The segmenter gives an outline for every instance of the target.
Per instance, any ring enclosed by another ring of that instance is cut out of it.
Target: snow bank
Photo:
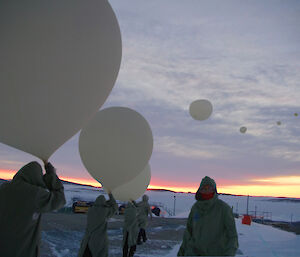
[[[300,257],[300,236],[293,233],[288,232],[277,229],[270,226],[253,223],[252,222],[251,226],[241,224],[241,219],[236,219],[236,223],[237,229],[239,236],[239,248],[245,256],[253,257],[262,256],[287,257],[285,256],[293,257]]]
[[[256,206],[257,213],[258,215],[263,212],[269,212],[271,220],[284,221],[290,221],[292,216],[293,221],[300,221],[300,201],[289,201],[289,199],[283,200],[270,197],[249,197],[249,211],[254,212]],[[150,190],[145,193],[150,197],[149,203],[155,205],[160,205],[164,217],[174,217],[174,200],[175,202],[175,217],[180,218],[187,218],[190,210],[192,206],[195,202],[195,198],[194,194],[184,193],[174,193],[167,191],[152,191]],[[104,190],[87,186],[69,184],[65,184],[65,193],[67,202],[66,206],[68,207],[72,206],[73,199],[79,199],[87,201],[94,201],[101,193],[107,196]],[[246,214],[247,196],[219,195],[219,198],[224,201],[232,207],[234,212],[241,214]],[[142,199],[138,199],[139,202]]]

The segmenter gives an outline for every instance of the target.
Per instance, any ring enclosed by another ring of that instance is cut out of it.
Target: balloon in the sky
[[[137,112],[131,109],[123,107],[111,107],[98,112],[90,121],[87,126],[82,129],[79,140],[79,150],[82,162],[90,174],[106,188],[111,190],[131,180],[141,172],[148,162],[151,156],[153,147],[153,138],[151,129],[144,117]]]
[[[213,107],[211,103],[208,100],[202,99],[198,100],[197,100],[191,103],[189,109],[190,115],[196,120],[200,120],[200,121],[208,119],[212,113],[213,109]]]
[[[295,114],[293,115],[297,117],[298,115],[298,113],[293,113]]]
[[[243,126],[243,127],[240,128],[240,132],[242,133],[246,133],[247,129],[247,128]]]
[[[151,179],[151,172],[149,164],[147,164],[147,165],[142,172],[141,172],[134,178],[125,184],[122,185],[112,190],[112,193],[115,199],[122,201],[125,201],[136,200],[143,195],[145,191],[146,191]]]
[[[119,71],[122,48],[120,31],[117,19],[108,1],[91,0],[87,1],[79,0],[63,0],[39,1],[11,0],[7,1],[0,1],[0,35],[1,39],[0,48],[0,117],[1,123],[0,142],[14,147],[46,160],[65,142],[81,129],[86,122],[96,113],[106,100],[114,85]]]
[[[281,125],[281,121],[277,121],[276,123],[279,127]]]

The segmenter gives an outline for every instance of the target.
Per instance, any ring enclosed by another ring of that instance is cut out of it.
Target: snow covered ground
[[[273,227],[252,222],[251,226],[241,224],[241,219],[236,219],[236,224],[239,237],[239,251],[237,256],[246,256],[250,257],[267,256],[282,257],[286,256],[293,257],[300,256],[300,236],[293,233],[284,231]],[[186,218],[192,205],[195,201],[194,194],[180,193],[174,193],[167,191],[147,191],[146,193],[150,198],[150,203],[163,205],[162,211],[165,212],[165,217],[169,217],[176,223],[170,225],[170,219],[162,218],[162,225],[152,226],[148,228],[149,235],[157,235],[163,231],[167,233],[183,233],[185,226],[185,221],[177,224],[176,222],[180,217]],[[280,199],[269,197],[250,197],[249,204],[249,210],[254,211],[256,205],[257,213],[263,211],[272,213],[272,220],[280,220],[289,221],[293,213],[293,221],[300,221],[300,201],[296,199]],[[64,229],[61,231],[43,231],[43,239],[48,245],[53,254],[48,256],[64,257],[75,257],[84,231],[83,229],[75,232]],[[181,235],[177,240],[162,239],[151,239],[147,242],[148,246],[139,247],[135,256],[140,257],[146,257],[163,256],[167,257],[176,256],[181,242]],[[67,200],[67,206],[71,206],[74,199],[78,199],[90,201],[94,201],[99,194],[105,194],[104,190],[81,185],[65,184],[65,192]],[[117,227],[108,229],[108,234],[112,244],[110,247],[110,257],[118,256],[121,254],[122,226],[118,225]],[[233,210],[242,214],[246,212],[247,196],[238,196],[220,195],[219,197],[233,207]],[[173,213],[174,209],[174,198],[175,200],[175,216],[170,216],[169,213]],[[111,222],[116,224],[117,222],[113,219]]]
[[[241,219],[236,219],[236,223],[239,239],[239,248],[237,256],[259,257],[260,256],[269,257],[267,256],[282,257],[288,256],[293,257],[300,256],[300,236],[293,233],[287,232],[268,226],[254,223],[250,226],[241,224]],[[147,230],[149,240],[144,244],[137,247],[136,257],[149,257],[160,256],[171,257],[176,256],[180,245],[184,229],[183,220],[178,219],[157,218],[156,224],[151,223]],[[42,257],[76,257],[77,255],[81,240],[84,234],[84,226],[76,230],[72,230],[67,221],[63,224],[55,223],[56,229],[43,229],[42,236],[43,241],[48,245],[48,252],[42,247]],[[118,217],[109,222],[108,234],[110,242],[109,251],[109,257],[114,257],[121,256],[122,252],[122,217]],[[71,215],[76,218],[81,217],[74,214],[69,214],[66,219],[72,219]],[[180,236],[175,235],[179,232]],[[49,218],[47,222],[49,225]]]
[[[281,257],[294,256],[300,256],[300,236],[293,233],[280,230],[273,227],[255,223],[252,223],[251,226],[241,224],[241,219],[236,220],[237,229],[239,236],[239,248],[245,256],[272,256],[276,257],[283,256]]]
[[[249,212],[254,213],[256,207],[257,216],[261,216],[264,211],[265,218],[270,218],[277,221],[291,221],[291,216],[293,221],[300,221],[300,199],[296,199],[286,198],[286,199],[270,197],[249,197]],[[150,190],[146,192],[150,199],[150,203],[163,205],[165,210],[165,216],[168,216],[174,212],[174,195],[175,197],[175,217],[187,217],[192,206],[195,202],[194,194],[186,193],[174,193],[167,191],[154,191]],[[65,184],[65,192],[67,200],[67,206],[71,206],[73,202],[72,199],[76,198],[81,200],[94,201],[99,194],[106,194],[103,190],[87,186],[83,186],[70,184]],[[220,195],[218,197],[233,207],[233,211],[240,214],[246,214],[247,196]]]
[[[285,257],[289,256],[298,257],[300,256],[300,236],[292,233],[276,229],[272,227],[254,223],[250,226],[242,225],[240,219],[236,219],[236,223],[237,229],[239,236],[239,243],[242,254],[238,256],[244,256],[251,257],[260,256]],[[171,257],[176,256],[180,246],[180,243],[174,247],[166,257]]]

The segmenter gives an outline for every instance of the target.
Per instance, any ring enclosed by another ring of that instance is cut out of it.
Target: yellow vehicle
[[[90,207],[92,206],[94,202],[78,201],[77,201],[73,203],[72,208],[73,212],[76,213],[87,213],[89,208]]]

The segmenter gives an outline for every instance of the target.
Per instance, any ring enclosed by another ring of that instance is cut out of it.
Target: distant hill
[[[5,182],[7,181],[3,179],[0,179],[0,185]]]
[[[247,196],[245,195],[239,195],[235,194],[223,193],[219,193],[217,194],[222,195],[235,196]]]
[[[300,198],[279,197],[278,197],[270,197],[273,199],[266,199],[265,201],[284,202],[291,202],[300,203]],[[97,187],[89,185],[71,182],[63,180],[61,180],[63,184],[65,184],[81,186],[97,189],[101,188],[103,187]],[[172,190],[166,189],[160,188],[162,189],[147,189],[147,191],[167,192],[176,193],[185,193],[183,192],[177,192]],[[246,195],[240,195],[224,193],[217,193],[220,195],[239,197],[240,196],[248,196]],[[0,185],[5,182],[8,180],[0,179]],[[269,197],[267,196],[254,196],[257,197]],[[196,193],[188,192],[188,194],[194,194]],[[252,196],[251,196],[249,197],[254,197]]]
[[[180,192],[171,191],[173,190],[163,189],[147,189],[147,191],[151,191],[164,192],[178,193]]]
[[[291,198],[281,197],[277,197],[279,198],[269,199],[266,201],[279,202],[289,202],[300,203],[300,199],[298,198]]]
[[[97,187],[89,185],[76,183],[63,180],[61,180],[63,184],[67,184],[74,185],[82,186],[94,188],[100,188],[102,187]]]

